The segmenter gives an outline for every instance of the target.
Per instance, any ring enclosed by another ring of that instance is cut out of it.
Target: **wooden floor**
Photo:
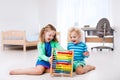
[[[91,56],[87,59],[86,60],[87,64],[91,64],[95,66],[96,66],[96,70],[90,72],[83,75],[77,75],[74,73],[73,77],[54,77],[52,76],[48,73],[46,73],[42,75],[10,75],[8,74],[11,69],[24,68],[30,67],[34,67],[37,59],[38,53],[36,49],[28,50],[27,51],[25,54],[22,50],[23,49],[19,50],[15,50],[11,49],[13,50],[6,50],[4,51],[0,50],[0,80],[120,80],[120,52],[114,51],[113,52],[111,51],[105,50],[101,52],[99,51],[93,50],[95,51],[90,52]]]

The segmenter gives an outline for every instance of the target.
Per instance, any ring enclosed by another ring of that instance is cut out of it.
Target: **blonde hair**
[[[39,41],[41,42],[45,42],[44,37],[45,39],[45,32],[47,32],[51,30],[55,31],[56,32],[56,29],[53,25],[49,24],[47,25],[41,29],[41,31],[39,37]],[[58,42],[56,35],[55,33],[55,35],[52,41],[54,41]]]
[[[73,31],[74,31],[81,37],[82,37],[82,33],[80,29],[77,27],[71,27],[68,31],[68,43],[70,40],[70,36]]]

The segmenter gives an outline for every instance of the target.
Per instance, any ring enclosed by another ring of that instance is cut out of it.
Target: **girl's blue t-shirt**
[[[50,42],[45,42],[45,48],[46,56],[49,57],[51,56],[51,52],[52,48],[50,44]],[[39,59],[36,64],[37,65],[42,65],[47,68],[50,68],[50,63],[43,60],[39,61]]]
[[[51,42],[46,42],[45,45],[46,56],[49,57],[51,56],[51,48],[52,50],[50,43]]]

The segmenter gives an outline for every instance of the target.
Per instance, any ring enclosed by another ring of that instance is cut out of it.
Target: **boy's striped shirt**
[[[84,61],[85,56],[82,54],[87,51],[87,47],[85,43],[83,42],[77,43],[79,44],[74,44],[73,42],[69,42],[67,48],[69,50],[73,50],[74,52],[74,61]]]

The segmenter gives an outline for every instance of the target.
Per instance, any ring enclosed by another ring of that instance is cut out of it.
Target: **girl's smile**
[[[54,39],[55,33],[56,32],[52,30],[45,33],[45,42],[49,42]]]

